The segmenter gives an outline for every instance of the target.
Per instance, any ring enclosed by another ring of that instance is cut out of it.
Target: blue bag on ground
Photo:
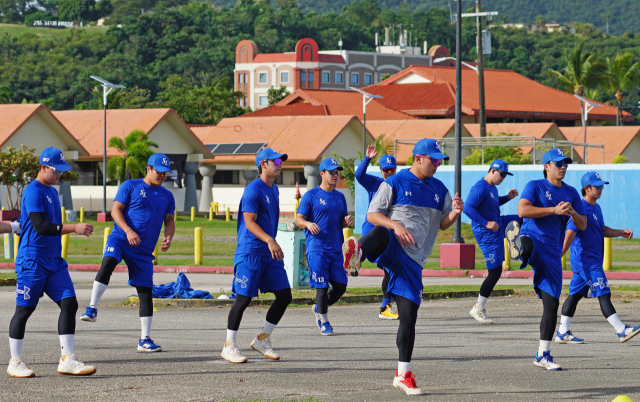
[[[197,290],[191,289],[189,281],[184,273],[180,273],[177,278],[176,282],[171,282],[166,284],[154,285],[152,289],[152,298],[167,298],[190,299],[214,299],[208,291]]]

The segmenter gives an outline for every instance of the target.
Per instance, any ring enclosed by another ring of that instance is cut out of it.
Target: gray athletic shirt
[[[401,246],[405,253],[422,267],[424,267],[427,257],[431,254],[442,219],[452,210],[452,198],[446,186],[439,179],[429,178],[421,181],[406,168],[383,182],[369,205],[368,213],[378,212],[399,223],[409,230],[416,242],[412,247]]]

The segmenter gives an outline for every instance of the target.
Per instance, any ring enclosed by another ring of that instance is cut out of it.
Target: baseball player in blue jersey
[[[575,337],[569,329],[571,321],[581,298],[590,296],[598,298],[603,315],[615,330],[621,343],[626,342],[640,332],[640,325],[633,327],[622,323],[611,301],[611,291],[603,267],[605,237],[622,237],[628,239],[633,238],[633,232],[628,229],[613,229],[605,225],[601,209],[597,202],[602,195],[604,185],[610,184],[603,180],[597,172],[588,172],[581,178],[581,183],[583,199],[582,203],[585,210],[587,221],[587,227],[583,230],[579,230],[571,218],[568,223],[562,253],[566,253],[570,249],[571,268],[573,275],[570,286],[569,295],[563,304],[560,327],[556,334],[555,343],[584,343],[583,339]]]
[[[506,196],[499,196],[497,188],[508,175],[512,175],[508,170],[508,164],[502,160],[496,160],[491,163],[487,175],[481,179],[472,187],[466,200],[464,212],[472,221],[472,231],[483,254],[488,271],[487,277],[483,282],[480,288],[480,292],[477,302],[469,313],[474,319],[483,324],[492,324],[493,320],[486,317],[486,303],[491,293],[501,276],[504,253],[504,237],[505,229],[509,222],[514,221],[521,222],[518,215],[500,216],[500,207],[518,195],[517,189],[511,189]]]
[[[536,366],[549,370],[561,370],[561,366],[554,361],[550,353],[550,345],[556,331],[557,315],[562,285],[562,246],[567,223],[571,218],[578,229],[583,230],[587,229],[587,221],[582,201],[576,189],[563,182],[568,165],[572,163],[572,159],[566,156],[561,148],[554,148],[543,155],[544,179],[530,181],[525,187],[520,198],[518,206],[519,217],[524,218],[521,230],[518,222],[509,223],[506,230],[510,256],[514,259],[522,258],[521,269],[531,264],[534,272],[533,282],[535,291],[543,303],[543,313],[540,325],[540,345],[533,362]]]
[[[422,270],[435,242],[439,230],[446,230],[458,219],[464,208],[464,203],[457,193],[453,199],[448,190],[442,182],[433,177],[442,161],[449,158],[441,152],[439,143],[432,139],[423,139],[416,144],[413,150],[414,159],[411,168],[403,170],[391,177],[381,184],[369,207],[367,218],[375,227],[356,244],[346,244],[345,259],[351,267],[366,258],[370,261],[381,264],[389,270],[390,276],[388,291],[395,298],[400,319],[396,342],[399,352],[398,368],[392,385],[403,390],[409,395],[421,395],[422,391],[416,384],[415,377],[409,369],[415,340],[415,327],[423,290],[422,277]],[[346,243],[354,242],[351,237]]]
[[[153,279],[153,254],[164,222],[164,235],[160,249],[165,253],[170,247],[175,231],[174,213],[175,205],[173,194],[161,185],[171,170],[169,158],[162,154],[154,154],[148,159],[146,175],[143,179],[127,180],[119,188],[113,203],[111,214],[114,220],[114,228],[107,240],[102,263],[94,281],[90,304],[80,319],[91,323],[97,320],[97,309],[100,299],[107,288],[114,269],[123,259],[126,263],[129,275],[129,285],[136,287],[140,303],[139,310],[141,325],[141,336],[138,342],[137,350],[141,352],[158,352],[163,349],[150,338],[153,313],[152,295]]]
[[[20,222],[21,234],[15,268],[17,277],[16,310],[10,324],[9,335],[11,358],[7,371],[13,377],[32,377],[36,375],[22,360],[22,348],[27,320],[36,308],[40,298],[46,293],[60,308],[58,327],[62,355],[57,370],[59,374],[80,375],[90,375],[95,373],[96,369],[77,360],[74,353],[75,315],[78,308],[74,287],[69,274],[66,261],[61,256],[61,235],[73,233],[89,236],[94,228],[88,224],[62,224],[61,210],[57,190],[51,186],[58,184],[60,176],[71,168],[65,161],[63,153],[58,149],[52,147],[44,150],[41,155],[38,176],[23,190]]]
[[[368,201],[371,202],[382,182],[396,173],[396,161],[394,156],[390,155],[385,155],[380,158],[380,170],[383,178],[365,173],[372,159],[378,154],[374,143],[367,148],[367,152],[363,161],[358,166],[355,173],[355,178],[364,188],[368,194]],[[387,290],[390,277],[388,271],[382,267],[379,267],[383,269],[384,275],[381,288],[382,288],[383,297],[379,315],[379,319],[397,319],[400,317],[391,309],[391,303],[392,299],[388,296]],[[374,226],[368,222],[365,215],[365,219],[362,228],[362,236],[366,235]]]
[[[321,162],[320,166],[321,184],[317,187],[306,192],[302,198],[297,213],[296,223],[298,227],[305,229],[305,246],[308,265],[311,277],[311,287],[316,288],[316,304],[312,307],[315,317],[315,321],[321,331],[321,335],[333,335],[333,329],[328,319],[328,307],[338,301],[346,290],[348,279],[347,272],[344,268],[344,262],[342,253],[343,235],[342,229],[353,225],[353,218],[348,214],[346,200],[343,194],[335,189],[339,174],[343,169],[334,158],[328,158]],[[333,289],[328,291],[330,283]]]
[[[256,155],[256,163],[260,177],[246,186],[239,205],[237,229],[237,247],[235,253],[233,290],[236,294],[236,298],[228,316],[227,337],[221,356],[228,361],[234,363],[245,363],[248,359],[241,354],[236,344],[238,331],[244,311],[249,305],[252,298],[258,296],[258,290],[262,293],[271,292],[275,295],[275,299],[267,312],[265,322],[261,331],[250,344],[251,348],[272,360],[280,360],[279,355],[273,350],[270,340],[270,336],[284,314],[292,299],[291,289],[283,261],[283,251],[275,240],[279,219],[279,191],[275,181],[280,174],[283,162],[289,157],[270,148],[266,148]]]

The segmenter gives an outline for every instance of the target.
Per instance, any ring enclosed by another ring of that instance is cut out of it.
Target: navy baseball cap
[[[564,161],[568,164],[571,164],[573,162],[571,158],[565,155],[563,150],[559,148],[555,148],[548,151],[544,154],[542,162],[543,162],[543,165],[552,162]]]
[[[51,166],[58,170],[62,172],[70,171],[73,168],[67,164],[64,156],[62,151],[58,149],[53,147],[49,147],[42,152],[40,156],[40,164],[42,165]]]
[[[395,157],[391,155],[385,155],[380,158],[380,166],[383,170],[390,169],[395,169],[397,168],[396,161]]]
[[[337,169],[340,171],[345,170],[338,163],[336,159],[332,158],[329,158],[322,161],[319,167],[320,171],[327,170],[332,170]]]
[[[170,159],[163,154],[157,153],[149,157],[147,165],[152,167],[158,172],[171,172],[170,165]]]
[[[440,146],[438,141],[433,139],[422,139],[415,144],[413,151],[413,155],[427,155],[435,159],[440,159],[449,160],[449,157],[440,151]]]
[[[508,172],[508,163],[503,160],[499,159],[498,160],[494,160],[491,164],[491,169],[495,169],[506,173],[509,175],[514,175]]]
[[[596,172],[586,172],[581,179],[581,187],[583,188],[590,185],[593,186],[598,186],[610,183],[603,180],[602,180],[601,176]]]
[[[278,153],[272,148],[266,148],[257,153],[255,162],[258,167],[261,161],[273,160],[278,159],[278,158],[285,162],[288,158],[287,154]]]

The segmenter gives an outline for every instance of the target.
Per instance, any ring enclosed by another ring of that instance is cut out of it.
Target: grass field
[[[34,34],[40,37],[48,37],[55,39],[66,35],[73,30],[81,30],[90,33],[97,33],[104,34],[108,29],[108,27],[77,27],[61,29],[56,28],[34,27],[28,27],[24,25],[8,24],[0,24],[0,35],[7,33],[12,36],[20,37],[26,34]]]

